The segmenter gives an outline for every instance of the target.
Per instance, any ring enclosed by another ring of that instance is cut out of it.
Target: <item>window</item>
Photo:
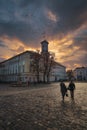
[[[23,72],[25,72],[25,66],[23,64]]]

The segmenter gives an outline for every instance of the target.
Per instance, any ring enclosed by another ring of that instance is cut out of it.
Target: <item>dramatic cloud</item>
[[[77,66],[87,66],[87,62],[86,58],[87,54],[87,42],[86,44],[87,38],[87,0],[49,0],[0,0],[0,56],[2,61],[4,58],[8,58],[28,49],[40,49],[40,42],[45,39],[49,41],[49,47],[50,51],[54,51],[56,56],[56,60],[67,66],[69,68],[73,68]]]
[[[6,44],[5,46],[1,40],[0,42],[0,47],[6,47]]]

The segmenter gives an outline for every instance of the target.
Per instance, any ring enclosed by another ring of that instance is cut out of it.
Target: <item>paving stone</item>
[[[0,85],[0,130],[87,130],[87,93],[86,95],[87,89],[87,83],[76,83],[75,97],[75,101],[73,101],[70,99],[70,95],[68,91],[69,97],[66,97],[64,102],[62,102],[61,97],[60,88],[59,83],[53,83],[55,84],[45,85],[38,85],[38,87],[36,89],[34,85],[32,88],[28,87],[22,88],[24,87],[16,88],[9,87],[5,84],[6,85]],[[68,83],[65,84],[68,85]]]

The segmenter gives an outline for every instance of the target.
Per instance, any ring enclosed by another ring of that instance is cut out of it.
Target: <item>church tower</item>
[[[45,40],[41,42],[41,53],[48,53],[48,45],[49,43]]]

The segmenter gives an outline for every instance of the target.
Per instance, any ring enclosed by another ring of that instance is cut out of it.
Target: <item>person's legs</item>
[[[64,95],[62,97],[64,102]]]
[[[75,100],[74,99],[74,91],[70,91],[71,97],[71,99]]]
[[[72,91],[72,98],[74,101],[74,91]]]
[[[72,99],[72,91],[70,91],[70,95]]]
[[[62,98],[64,102],[64,95],[65,97],[64,93],[62,93]]]

